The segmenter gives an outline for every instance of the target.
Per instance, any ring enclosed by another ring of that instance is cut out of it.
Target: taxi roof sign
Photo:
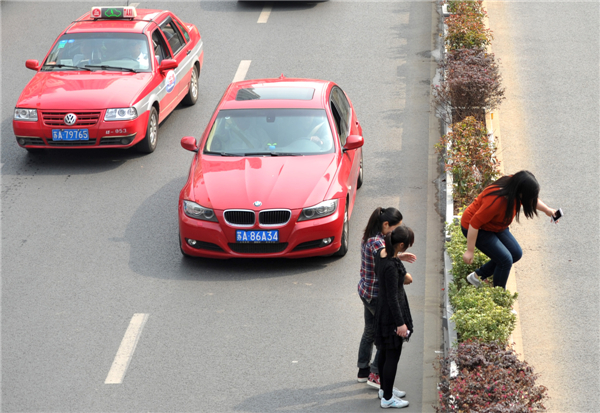
[[[113,20],[122,19],[134,19],[137,15],[135,7],[92,7],[90,15],[93,19],[109,19]]]

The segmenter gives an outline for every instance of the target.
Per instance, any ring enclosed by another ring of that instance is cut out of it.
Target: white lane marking
[[[138,7],[140,3],[132,3],[128,6],[136,8]]]
[[[105,384],[121,384],[141,335],[142,330],[148,318],[149,314],[138,313],[134,314],[126,331],[124,337],[118,350],[112,365],[105,381]]]
[[[267,2],[269,3],[265,3],[264,7],[258,19],[257,23],[267,23],[267,22],[272,10],[272,3]]]
[[[240,63],[236,73],[234,77],[233,82],[236,82],[244,80],[249,69],[251,62],[251,60],[242,60]]]

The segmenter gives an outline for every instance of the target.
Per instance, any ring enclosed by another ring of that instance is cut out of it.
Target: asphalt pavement
[[[433,359],[441,348],[442,222],[437,203],[437,161],[431,144],[440,134],[429,104],[431,77],[436,64],[430,53],[438,41],[436,4],[428,2],[331,1],[323,3],[275,3],[266,23],[257,23],[265,4],[224,1],[140,3],[139,8],[169,8],[184,20],[196,24],[204,40],[205,59],[200,81],[200,99],[194,107],[179,107],[160,127],[157,151],[146,156],[128,150],[54,151],[32,156],[15,144],[11,122],[14,103],[34,73],[23,66],[26,59],[42,60],[57,35],[72,21],[97,4],[89,2],[1,2],[2,86],[1,144],[2,206],[2,411],[168,411],[299,411],[364,412],[380,410],[375,390],[356,382],[356,360],[363,322],[361,302],[356,292],[360,262],[360,236],[371,212],[378,206],[397,206],[417,235],[413,251],[419,259],[407,268],[416,281],[407,289],[416,329],[403,353],[396,382],[412,405],[404,411],[431,411],[437,396]],[[226,86],[232,81],[241,60],[251,60],[246,79],[284,76],[328,79],[337,82],[353,100],[365,137],[365,183],[359,191],[350,226],[350,249],[346,257],[293,260],[182,260],[177,241],[177,201],[193,155],[180,147],[181,136],[200,136]],[[134,314],[146,317],[121,384],[104,384]]]
[[[526,169],[534,173],[541,186],[540,197],[549,206],[564,209],[564,218],[554,226],[543,213],[539,218],[511,225],[511,230],[524,249],[523,258],[514,267],[519,295],[519,312],[522,328],[524,358],[540,375],[538,383],[549,388],[548,412],[599,412],[600,367],[599,290],[600,225],[598,220],[600,163],[599,132],[600,5],[596,2],[486,2],[494,35],[493,50],[500,62],[507,95],[500,111],[502,154],[506,174]]]

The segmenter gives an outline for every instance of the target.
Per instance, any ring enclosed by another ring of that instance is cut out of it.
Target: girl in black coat
[[[385,236],[385,247],[377,251],[375,259],[375,272],[379,281],[379,300],[375,317],[376,331],[375,344],[379,351],[379,358],[378,363],[381,387],[379,394],[382,408],[400,408],[408,406],[409,402],[401,399],[406,393],[393,387],[403,342],[408,340],[413,331],[413,325],[408,301],[403,287],[407,273],[402,263],[397,257],[397,253],[406,251],[414,243],[414,232],[409,228],[403,225],[396,228]]]

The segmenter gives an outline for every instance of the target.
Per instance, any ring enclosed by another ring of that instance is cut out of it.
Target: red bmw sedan
[[[279,79],[250,80],[232,83],[225,92],[199,142],[194,137],[183,137],[182,147],[195,153],[186,184],[180,192],[179,209],[180,248],[183,255],[218,258],[249,257],[282,257],[295,258],[312,256],[345,255],[348,249],[349,222],[357,192],[363,181],[362,150],[363,143],[362,130],[351,102],[339,86],[330,81],[286,78],[282,75]]]
[[[41,64],[36,60],[27,60],[26,67],[37,72],[21,94],[16,105],[13,120],[13,130],[18,144],[30,152],[38,152],[50,148],[128,148],[134,146],[143,153],[153,152],[157,146],[158,126],[182,101],[191,106],[198,100],[198,80],[203,64],[203,42],[196,26],[183,22],[167,10],[138,10],[132,7],[93,7],[91,11],[70,24],[59,36]]]

